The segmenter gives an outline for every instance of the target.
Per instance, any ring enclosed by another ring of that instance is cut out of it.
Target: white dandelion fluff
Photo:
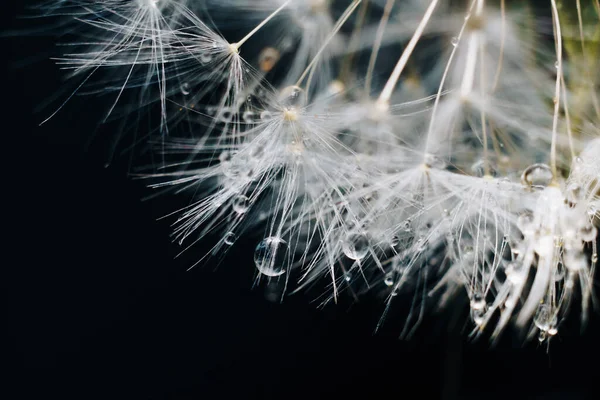
[[[214,246],[191,267],[234,247],[242,237],[254,242],[253,264],[258,282],[280,282],[283,288],[276,297],[314,286],[323,288],[322,303],[372,292],[384,295],[384,318],[395,301],[411,301],[403,336],[413,335],[428,310],[450,309],[457,299],[464,298],[474,337],[485,335],[496,341],[508,327],[545,342],[557,335],[570,310],[576,308],[584,325],[594,304],[594,286],[600,219],[600,111],[598,92],[600,9],[594,4],[547,1],[547,15],[525,2],[471,0],[460,6],[451,1],[353,0],[338,2],[323,0],[195,1],[184,0],[51,1],[39,10],[72,19],[72,38],[56,61],[93,94],[109,94],[108,116],[135,91],[135,107],[151,106],[150,113],[160,119],[160,128],[151,141],[160,143],[161,163],[139,173],[158,193],[185,197],[188,206],[174,211],[173,238],[188,252],[195,252],[194,243],[213,240]]]

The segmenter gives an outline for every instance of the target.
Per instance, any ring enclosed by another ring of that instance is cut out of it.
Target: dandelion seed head
[[[186,197],[188,205],[174,214],[174,242],[183,245],[221,235],[212,249],[198,261],[233,249],[242,236],[260,237],[253,256],[258,281],[270,301],[282,301],[288,292],[324,283],[324,302],[335,300],[345,291],[357,296],[380,289],[387,306],[413,294],[404,334],[411,336],[430,307],[451,309],[457,296],[466,296],[474,338],[489,330],[496,341],[509,325],[545,342],[554,337],[574,298],[580,298],[583,321],[592,302],[600,212],[600,140],[597,129],[597,81],[590,73],[596,42],[566,36],[566,11],[559,11],[552,32],[542,30],[535,10],[521,5],[476,1],[451,7],[443,2],[402,1],[389,8],[386,1],[338,3],[325,0],[208,0],[204,2],[165,0],[75,2],[79,39],[65,46],[66,53],[56,61],[82,82],[78,92],[112,96],[107,115],[116,120],[128,112],[147,113],[151,122],[147,132],[160,157],[146,177],[163,193]],[[582,24],[582,36],[592,39],[593,29]]]

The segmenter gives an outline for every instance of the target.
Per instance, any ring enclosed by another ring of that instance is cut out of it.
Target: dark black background
[[[110,167],[104,169],[113,128],[105,127],[95,131],[105,103],[89,98],[77,98],[45,126],[37,126],[57,104],[35,111],[62,86],[62,74],[51,60],[55,38],[31,31],[43,27],[44,20],[14,19],[23,13],[24,3],[4,2],[1,7],[3,72],[1,133],[4,165],[2,184],[3,213],[3,286],[7,307],[4,347],[6,399],[351,399],[392,398],[473,399],[502,398],[525,399],[593,399],[598,392],[598,358],[600,354],[600,317],[595,311],[588,329],[580,336],[577,325],[567,326],[552,343],[549,353],[534,342],[524,346],[509,336],[492,350],[487,342],[469,343],[463,330],[464,314],[453,324],[447,314],[428,317],[411,342],[398,340],[401,323],[392,323],[379,334],[372,334],[383,307],[378,299],[368,297],[352,307],[346,302],[319,310],[309,295],[295,295],[279,305],[266,301],[261,290],[253,289],[252,244],[243,242],[218,265],[214,263],[185,272],[190,259],[173,259],[179,248],[169,240],[169,222],[156,219],[176,206],[175,200],[140,201],[148,192],[143,182],[129,178],[129,157],[117,157]],[[25,28],[30,33],[6,35]]]

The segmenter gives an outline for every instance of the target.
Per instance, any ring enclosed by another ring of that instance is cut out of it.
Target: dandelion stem
[[[576,5],[578,21],[580,40],[582,52],[582,56],[585,60],[585,44],[583,30],[583,25],[581,9],[581,4],[580,0],[576,0]]]
[[[295,85],[300,87],[301,83],[310,71],[314,66],[322,53],[329,44],[332,39],[361,2],[363,0],[354,0],[348,7],[342,15],[338,20],[329,35],[326,39],[321,47],[303,72],[298,80]]]
[[[501,14],[501,29],[500,46],[499,53],[498,64],[493,83],[491,91],[493,93],[496,89],[499,82],[500,75],[501,73],[504,54],[505,43],[506,39],[506,17],[505,0],[501,0],[501,6],[500,4]]]
[[[576,158],[573,141],[573,135],[571,123],[568,103],[567,98],[566,85],[564,79],[564,75],[561,75],[562,94],[563,108],[565,113],[566,125],[569,143],[571,158],[574,159]]]
[[[485,47],[484,41],[479,41],[480,59],[481,66],[480,71],[480,88],[481,94],[484,100],[483,105],[480,110],[480,115],[482,127],[483,148],[484,166],[484,177],[491,177],[490,170],[490,164],[488,152],[487,124],[486,115],[486,107],[487,103],[485,90],[485,86],[486,76],[485,71],[486,69],[484,63],[485,59],[484,55]]]
[[[467,50],[467,62],[465,69],[461,86],[461,97],[466,98],[471,93],[474,81],[475,70],[477,62],[477,51],[479,47],[481,33],[479,27],[470,28],[469,39]],[[479,19],[482,17],[484,1],[482,0],[477,0],[477,5],[474,18]],[[472,17],[468,16],[467,21],[470,21]]]
[[[268,22],[274,17],[289,4],[292,0],[288,0],[277,9],[268,16],[258,25],[250,32],[246,36],[236,43],[231,43],[231,47],[235,52],[239,51],[239,48],[258,31]]]
[[[385,104],[389,103],[392,93],[403,70],[417,43],[422,35],[425,28],[430,19],[439,0],[432,0],[407,46],[403,52],[386,84],[383,89],[377,101],[381,104]]]
[[[340,69],[339,78],[338,78],[340,82],[346,82],[351,73],[351,69],[358,46],[358,43],[360,39],[362,29],[367,15],[367,11],[369,7],[369,0],[367,0],[362,3],[362,5],[358,13],[356,21],[352,35],[349,42],[349,51],[343,60],[342,65]]]
[[[383,38],[383,34],[391,13],[395,0],[387,0],[385,6],[383,15],[381,19],[376,33],[376,37],[370,57],[365,81],[365,91],[368,96],[371,90],[371,86],[373,73],[377,57],[381,44]]]
[[[557,74],[555,86],[554,110],[552,130],[551,153],[551,167],[555,180],[557,176],[556,156],[557,134],[558,117],[560,105],[560,94],[562,71],[562,36],[556,0],[551,0],[551,5],[554,24],[554,29],[556,49],[557,63],[556,65],[557,69]]]
[[[462,25],[458,35],[456,38],[457,42],[457,46],[454,46],[445,67],[438,89],[434,103],[431,116],[426,140],[425,149],[425,153],[428,153],[431,137],[433,130],[435,119],[439,105],[444,85],[449,73],[450,68],[458,47],[458,46],[466,28],[468,22],[467,18]],[[475,3],[472,3],[469,9],[470,13]]]

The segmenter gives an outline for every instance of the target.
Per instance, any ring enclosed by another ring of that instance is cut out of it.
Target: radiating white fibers
[[[186,196],[189,205],[174,212],[174,240],[192,253],[198,240],[215,241],[210,253],[198,255],[196,266],[209,257],[228,251],[243,239],[253,241],[257,286],[279,281],[278,301],[290,292],[321,285],[325,293],[319,300],[324,303],[373,291],[383,294],[385,314],[394,301],[412,301],[402,335],[412,335],[428,309],[445,309],[464,297],[474,337],[485,335],[496,341],[507,326],[544,342],[559,334],[562,322],[575,305],[584,324],[594,303],[593,291],[600,219],[600,106],[598,99],[600,11],[596,3],[548,1],[546,14],[524,2],[470,0],[461,6],[447,0],[348,0],[337,2],[326,0],[101,0],[46,1],[41,14],[70,18],[74,28],[56,63],[70,72],[81,93],[108,94],[106,116],[111,116],[124,101],[128,109],[146,107],[161,127],[148,134],[158,146],[161,162],[136,174],[163,196]]]

